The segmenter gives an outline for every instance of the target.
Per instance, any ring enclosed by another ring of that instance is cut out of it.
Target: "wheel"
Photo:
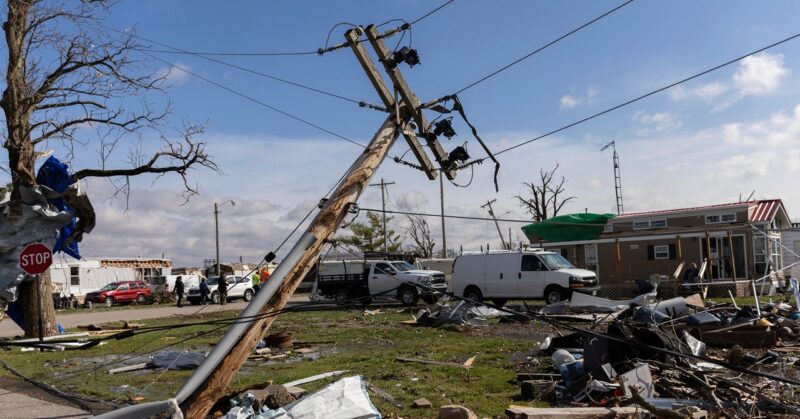
[[[219,304],[220,302],[220,296],[218,292],[213,292],[211,295],[211,302],[214,304]]]
[[[552,304],[557,303],[564,300],[566,296],[563,288],[559,286],[555,285],[551,285],[546,288],[544,296],[545,301],[548,305]]]
[[[144,294],[138,294],[136,298],[136,302],[139,304],[145,304],[147,300]]]
[[[110,307],[113,306],[114,302],[113,298],[111,297],[107,297],[104,301],[104,303],[106,307]]]
[[[507,299],[493,299],[492,302],[497,306],[502,307],[507,303]]]
[[[418,294],[416,289],[411,287],[404,287],[399,291],[398,296],[400,300],[404,306],[412,306],[417,304],[418,300]]]
[[[248,302],[252,300],[254,294],[252,290],[249,289],[244,292],[244,296],[243,297],[244,301]]]
[[[483,301],[482,293],[481,293],[480,289],[474,286],[470,286],[465,290],[464,297],[469,300],[480,303]]]
[[[435,304],[438,300],[439,299],[435,296],[431,295],[427,295],[422,297],[422,300],[428,304]]]
[[[345,289],[341,289],[336,292],[335,296],[335,300],[336,304],[342,306],[348,304],[350,299],[350,294],[349,290]]]

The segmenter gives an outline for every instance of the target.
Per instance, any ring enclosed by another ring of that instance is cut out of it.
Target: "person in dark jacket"
[[[220,305],[225,305],[227,301],[227,274],[223,274],[219,279],[218,286],[218,290],[220,301]]]
[[[209,292],[209,288],[205,278],[202,278],[199,286],[202,304],[207,304],[208,300]]]
[[[184,284],[182,280],[182,276],[178,276],[176,279],[175,285],[174,287],[174,291],[176,295],[177,303],[177,307],[181,307],[182,305],[182,301],[184,294]]]

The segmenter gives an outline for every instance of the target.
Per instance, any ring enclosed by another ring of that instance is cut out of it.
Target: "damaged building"
[[[559,220],[552,219],[523,228],[534,245],[558,252],[576,266],[597,272],[600,284],[610,296],[628,295],[635,286],[635,281],[650,278],[653,274],[666,275],[680,282],[686,270],[694,264],[700,269],[705,268],[701,275],[706,281],[730,283],[712,288],[710,292],[727,294],[728,289],[744,296],[749,290],[747,280],[756,279],[771,271],[778,271],[784,267],[781,230],[791,227],[790,219],[780,198],[686,208],[622,214],[615,217],[610,215],[602,228],[591,226],[581,238],[571,234],[567,240],[560,239],[563,235],[549,233],[559,230]],[[575,223],[565,222],[561,229],[576,230]],[[547,229],[540,235],[536,235],[537,227],[545,225]]]

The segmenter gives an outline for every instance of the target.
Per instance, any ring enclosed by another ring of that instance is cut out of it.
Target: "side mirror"
[[[389,270],[388,269],[388,273],[391,275],[396,275],[397,273],[397,271],[393,269]]]

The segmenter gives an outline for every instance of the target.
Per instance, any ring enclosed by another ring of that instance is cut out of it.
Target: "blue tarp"
[[[71,176],[68,170],[69,166],[59,160],[55,157],[51,155],[40,168],[37,174],[36,180],[38,184],[46,186],[56,192],[63,194],[72,182]],[[81,259],[77,242],[73,242],[65,246],[66,241],[72,234],[75,228],[77,219],[73,217],[72,221],[60,230],[56,243],[53,249],[53,253],[61,251],[77,259]],[[71,207],[67,204],[63,197],[48,200],[60,211],[74,212]]]

